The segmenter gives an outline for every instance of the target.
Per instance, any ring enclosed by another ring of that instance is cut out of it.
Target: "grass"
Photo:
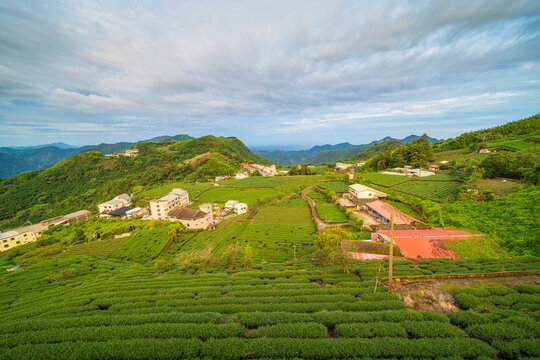
[[[133,261],[140,261],[142,262],[154,259],[161,253],[170,240],[170,236],[168,234],[168,229],[164,228],[157,228],[159,229],[142,230],[131,237],[129,241],[119,248],[112,256],[122,259]]]
[[[269,206],[276,207],[285,207],[304,208],[309,208],[309,204],[304,200],[301,198],[295,197],[289,199],[283,200],[269,204]]]
[[[278,195],[277,191],[273,189],[247,190],[221,187],[215,187],[200,196],[194,204],[196,206],[205,203],[225,202],[229,200],[235,200],[246,203],[250,205],[254,203],[259,199],[276,197]]]
[[[290,224],[309,225],[313,224],[312,216],[309,207],[296,208],[278,207],[280,208],[272,207],[265,207],[260,209],[254,218],[253,223],[282,224]]]
[[[165,195],[170,192],[174,188],[180,188],[188,191],[190,200],[193,200],[203,192],[210,189],[214,188],[213,184],[209,183],[195,183],[179,182],[175,182],[156,187],[152,189],[144,191],[138,196],[145,199],[157,199]]]
[[[462,183],[446,181],[411,181],[406,183],[395,185],[392,189],[408,194],[430,200],[440,202],[450,198],[455,198],[459,193],[459,191]]]
[[[282,185],[294,180],[294,177],[283,177],[285,176],[271,177],[253,176],[248,178],[236,180],[237,179],[223,181],[219,183],[228,187],[237,188],[276,188]]]
[[[296,192],[300,189],[308,188],[319,183],[325,179],[325,177],[320,175],[312,175],[308,176],[302,176],[294,177],[294,180],[286,183],[276,188],[279,192],[286,193],[291,193]]]
[[[375,172],[371,172],[373,173],[368,173],[360,174],[360,177],[365,180],[377,185],[389,187],[406,182],[412,179],[405,176],[393,175],[383,174]]]
[[[326,195],[319,191],[315,190],[308,194],[309,199],[310,198],[317,203],[321,203],[326,204],[330,203],[327,198]]]
[[[333,191],[337,193],[346,192],[348,191],[348,184],[347,182],[339,181],[332,181],[328,182],[323,182],[317,185],[321,188],[327,190]]]
[[[496,195],[505,195],[510,194],[516,192],[516,187],[518,184],[518,182],[510,180],[504,181],[501,179],[481,179],[477,181],[478,190],[482,191],[485,190],[489,190],[493,191]]]
[[[66,257],[76,255],[103,255],[110,256],[126,243],[131,237],[121,237],[123,238],[90,241],[92,242],[83,244],[75,245],[69,248],[62,253],[59,257]]]
[[[445,244],[449,249],[455,252],[459,257],[466,258],[483,258],[507,256],[508,255],[506,251],[500,247],[499,243],[493,239],[487,236],[480,237],[475,237],[468,239],[462,239],[449,241]]]
[[[348,219],[342,211],[335,205],[317,205],[316,208],[320,218],[324,221],[328,223],[341,223],[348,222]]]

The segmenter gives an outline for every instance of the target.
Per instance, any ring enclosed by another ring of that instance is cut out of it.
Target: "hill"
[[[400,140],[388,136],[382,139],[374,141],[368,144],[360,145],[354,145],[347,142],[334,145],[329,144],[316,146],[306,150],[286,151],[254,151],[259,155],[276,163],[284,165],[291,165],[305,163],[314,163],[318,164],[324,162],[332,163],[338,161],[356,157],[360,154],[369,150],[372,146],[382,142],[393,141],[401,143],[409,143],[421,137],[417,135],[411,135]],[[428,137],[429,143],[435,143],[440,140]]]
[[[172,136],[161,136],[146,141],[132,142],[121,142],[112,144],[102,143],[98,145],[89,145],[80,147],[76,147],[62,143],[56,143],[44,145],[25,147],[6,147],[0,148],[0,178],[12,176],[28,170],[36,170],[51,166],[60,160],[64,159],[79,153],[91,151],[96,151],[107,154],[122,152],[141,142],[146,142],[183,141],[193,138],[188,135],[183,134]],[[6,153],[19,155],[17,156],[7,156]]]
[[[5,229],[19,225],[29,220],[33,222],[84,208],[92,209],[99,203],[109,199],[121,193],[132,193],[135,187],[154,186],[165,182],[182,180],[195,181],[204,181],[219,175],[231,175],[239,169],[239,163],[244,161],[266,163],[268,161],[251,152],[242,142],[235,138],[207,136],[184,141],[154,142],[139,143],[134,146],[141,152],[138,157],[107,157],[96,151],[81,153],[60,161],[53,166],[42,170],[26,172],[13,177],[0,180],[0,220],[15,218],[1,223],[0,228]],[[207,152],[211,153],[210,157],[200,160],[193,165],[182,162]]]

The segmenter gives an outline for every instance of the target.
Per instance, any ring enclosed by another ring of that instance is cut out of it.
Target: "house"
[[[0,233],[0,252],[22,245],[32,242],[36,241],[41,236],[43,231],[48,228],[40,224],[35,224],[33,225],[26,226],[11,230],[6,232]]]
[[[234,206],[240,202],[235,200],[230,200],[225,203],[224,208],[233,209]]]
[[[139,150],[137,149],[129,149],[125,151],[124,155],[127,156],[134,157],[138,156],[139,152]]]
[[[213,225],[213,217],[212,208],[211,204],[202,204],[198,209],[186,208],[188,207],[175,208],[168,212],[167,216],[170,221],[178,221],[183,224],[186,228],[191,229],[207,229]]]
[[[137,207],[127,211],[126,214],[128,218],[133,217],[131,218],[137,217],[144,216],[148,214],[148,209],[144,208]]]
[[[353,166],[353,164],[342,163],[340,162],[336,162],[336,169],[340,170],[344,170],[349,168]]]
[[[173,209],[183,207],[189,205],[189,196],[187,191],[179,188],[174,188],[171,192],[160,198],[156,200],[150,200],[151,216],[154,219],[168,220],[168,213]]]
[[[72,224],[82,221],[84,221],[91,217],[91,212],[88,210],[81,210],[76,212],[65,215],[64,216],[65,219],[67,219],[67,223],[71,225]]]
[[[393,231],[394,242],[405,257],[414,259],[419,258],[456,258],[456,254],[445,246],[448,241],[457,241],[461,239],[468,239],[474,237],[484,235],[458,230],[451,230],[440,228],[441,229],[419,230],[397,230]],[[391,231],[379,231],[371,234],[371,239],[375,241],[380,240],[390,243]]]
[[[379,200],[374,200],[376,201],[368,202],[364,205],[367,207],[367,211],[375,217],[386,224],[388,224],[391,222],[392,212],[394,215],[394,224],[399,225],[409,224],[422,223],[422,222],[401,212],[397,210],[391,205],[383,201]]]
[[[128,217],[128,216],[127,212],[133,210],[133,208],[129,206],[124,206],[122,207],[112,211],[108,214],[110,218],[112,218],[119,219]]]
[[[357,209],[357,205],[350,199],[344,198],[339,198],[337,202],[337,203],[340,207],[344,207],[351,210]]]
[[[241,179],[248,178],[249,176],[245,171],[241,171],[237,173],[236,173],[234,177],[236,178],[234,179]]]
[[[247,212],[248,211],[248,207],[247,204],[243,203],[238,203],[233,206],[234,213],[235,215],[239,215]]]
[[[100,213],[103,213],[112,211],[120,208],[126,206],[130,206],[131,204],[131,198],[133,197],[124,193],[122,194],[117,196],[111,200],[108,201],[104,203],[99,204],[98,207]]]
[[[429,171],[430,170],[436,171],[439,170],[439,166],[437,165],[430,165],[429,167]]]
[[[53,218],[40,221],[41,222],[39,223],[48,228],[59,225],[69,225],[69,221],[63,216],[58,216]]]
[[[349,186],[349,194],[353,197],[359,199],[375,199],[386,198],[387,196],[388,195],[372,188],[359,184],[354,184]]]

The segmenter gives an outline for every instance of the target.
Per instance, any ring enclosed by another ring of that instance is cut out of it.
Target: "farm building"
[[[179,188],[174,188],[171,192],[164,196],[156,200],[150,200],[151,215],[153,219],[168,220],[167,214],[173,209],[183,207],[189,205],[189,196],[187,191]]]
[[[340,207],[344,207],[347,209],[354,210],[352,209],[357,209],[357,205],[350,199],[344,198],[339,198],[337,202],[337,203]]]
[[[0,252],[10,249],[14,247],[32,242],[34,242],[37,238],[41,237],[43,231],[48,228],[40,224],[35,224],[11,230],[0,234]]]
[[[80,210],[63,216],[67,219],[67,221],[70,225],[78,222],[88,220],[91,216],[91,212],[88,210]]]
[[[131,204],[131,196],[124,193],[124,194],[119,195],[114,198],[113,199],[98,205],[99,211],[101,213],[109,212]]]
[[[133,208],[129,206],[125,206],[123,207],[122,207],[113,211],[109,212],[108,217],[110,218],[119,219],[128,217],[128,212],[132,210],[133,210]]]
[[[380,200],[374,200],[376,201],[368,202],[365,204],[369,213],[386,224],[390,224],[392,213],[394,214],[394,224],[398,225],[422,223],[422,222],[397,210],[391,205],[387,203]]]
[[[366,186],[364,185],[358,184],[354,184],[349,186],[349,194],[353,197],[359,199],[377,199],[386,198],[387,194]]]
[[[234,200],[230,200],[225,203],[224,208],[229,210],[233,209],[235,205],[239,203],[239,201]]]
[[[172,210],[167,214],[170,221],[178,221],[182,223],[186,228],[191,229],[207,229],[213,225],[213,221],[212,206],[209,204],[204,204],[200,206],[199,205],[199,209],[195,209],[184,207],[180,208],[176,208]]]
[[[439,166],[437,165],[430,165],[429,167],[429,171],[430,170],[436,171],[439,170]]]
[[[455,258],[457,255],[446,247],[446,242],[449,241],[469,238],[482,235],[459,230],[433,229],[429,230],[397,230],[393,232],[394,242],[399,248],[401,252],[405,257],[412,258]],[[390,242],[390,231],[379,231],[371,234],[372,241],[381,240],[386,242]]]
[[[248,208],[247,204],[243,203],[238,203],[233,206],[234,214],[239,215],[247,212],[248,210]]]

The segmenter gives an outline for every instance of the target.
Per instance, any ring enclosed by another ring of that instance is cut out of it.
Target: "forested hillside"
[[[237,138],[206,136],[201,138],[178,142],[151,142],[136,144],[141,154],[137,157],[106,157],[98,152],[86,152],[61,161],[50,168],[44,170],[27,172],[10,178],[0,180],[0,219],[13,219],[1,223],[0,228],[5,229],[20,225],[29,220],[33,222],[84,208],[92,209],[97,204],[124,192],[129,193],[133,192],[135,187],[140,191],[145,187],[149,187],[169,181],[187,180],[192,181],[200,180],[204,181],[219,175],[231,175],[239,169],[239,163],[244,161],[255,162],[268,162],[252,153]],[[193,162],[184,162],[194,157],[206,153],[210,155]]]

